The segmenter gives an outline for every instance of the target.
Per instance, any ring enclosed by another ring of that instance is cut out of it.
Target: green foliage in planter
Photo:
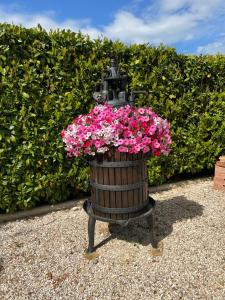
[[[93,41],[81,34],[63,30],[48,33],[40,27],[33,29],[26,29],[16,26],[0,24],[0,196],[0,212],[8,212],[31,207],[45,203],[54,203],[66,200],[76,195],[79,190],[88,191],[88,166],[80,159],[70,160],[66,158],[63,144],[59,134],[75,116],[88,111],[94,104],[91,99],[96,86],[100,83],[102,71],[109,65],[109,57],[116,57],[120,66],[131,78],[130,87],[149,91],[148,96],[137,98],[137,105],[150,105],[158,113],[170,120],[173,136],[172,152],[169,157],[152,158],[149,162],[149,183],[156,184],[163,182],[177,174],[193,173],[212,168],[216,158],[225,150],[224,130],[225,100],[224,90],[225,84],[225,56],[190,56],[178,55],[175,50],[164,46],[156,47],[145,45],[135,45],[127,46],[117,41],[113,42],[107,39]]]

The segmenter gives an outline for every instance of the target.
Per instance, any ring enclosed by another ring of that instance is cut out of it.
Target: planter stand
[[[150,236],[152,243],[152,247],[156,247],[154,239],[154,218],[155,200],[151,197],[149,195],[149,200],[148,204],[141,213],[137,217],[133,217],[125,220],[113,220],[109,218],[102,217],[94,214],[92,206],[92,202],[90,200],[86,200],[84,203],[83,207],[85,211],[89,216],[88,225],[88,247],[86,251],[86,253],[91,253],[95,250],[94,243],[95,225],[97,220],[105,222],[114,223],[118,224],[122,226],[127,226],[130,222],[141,218],[145,218],[150,230]],[[117,213],[128,213],[130,209],[118,209]],[[107,211],[107,208],[104,209]]]
[[[89,243],[87,253],[90,253],[94,251],[94,236],[96,219],[97,220],[110,223],[115,223],[124,226],[128,225],[131,221],[136,220],[144,217],[150,229],[150,234],[152,245],[154,244],[154,216],[155,202],[153,198],[148,195],[147,168],[147,155],[137,154],[129,154],[112,151],[110,153],[110,157],[99,160],[97,158],[89,162],[91,170],[90,182],[91,186],[91,198],[85,201],[83,207],[85,211],[89,216],[88,227],[88,231]]]
[[[155,201],[148,195],[147,170],[146,160],[148,155],[136,154],[130,154],[115,152],[109,153],[110,157],[100,160],[96,157],[94,160],[90,161],[91,173],[90,179],[91,189],[91,198],[84,203],[84,209],[89,216],[88,227],[88,231],[89,243],[87,253],[94,252],[94,236],[96,220],[107,222],[116,223],[125,226],[131,221],[141,218],[145,218],[151,230],[152,244],[154,241],[154,221],[153,217],[155,205]],[[130,91],[128,86],[127,75],[120,73],[117,67],[114,59],[111,59],[111,67],[108,67],[106,77],[103,76],[101,90],[93,95],[94,99],[99,103],[106,102],[113,107],[120,107],[126,105],[134,106],[135,96],[138,94],[146,94],[146,91]]]

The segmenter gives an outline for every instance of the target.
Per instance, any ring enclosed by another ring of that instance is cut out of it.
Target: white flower
[[[89,139],[91,136],[92,135],[91,132],[87,132],[85,136],[85,139]]]
[[[97,149],[97,152],[100,153],[104,153],[109,150],[108,149],[107,147],[106,147],[101,147]]]
[[[161,123],[160,122],[158,118],[155,118],[154,121],[154,125],[157,126]]]

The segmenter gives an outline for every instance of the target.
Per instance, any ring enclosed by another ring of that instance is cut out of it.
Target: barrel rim
[[[111,167],[116,168],[120,168],[133,166],[137,166],[141,163],[139,162],[145,161],[148,159],[146,158],[141,158],[141,159],[130,161],[131,160],[125,161],[108,161],[104,160],[101,162],[96,161],[98,160],[94,160],[89,162],[90,166],[95,167],[100,167],[107,168]]]

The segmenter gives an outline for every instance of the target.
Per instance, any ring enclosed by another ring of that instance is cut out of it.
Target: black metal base
[[[145,218],[148,225],[150,229],[150,237],[152,242],[152,246],[156,247],[155,246],[154,233],[154,218],[155,200],[151,197],[149,195],[149,201],[146,207],[138,215],[138,216],[130,218],[126,220],[119,220],[107,218],[102,217],[94,214],[92,206],[92,202],[90,200],[86,200],[83,205],[83,207],[86,212],[89,216],[88,227],[88,247],[86,251],[86,253],[91,253],[95,250],[94,243],[95,225],[97,220],[110,223],[116,223],[122,226],[127,226],[131,221],[136,220],[141,218]]]

